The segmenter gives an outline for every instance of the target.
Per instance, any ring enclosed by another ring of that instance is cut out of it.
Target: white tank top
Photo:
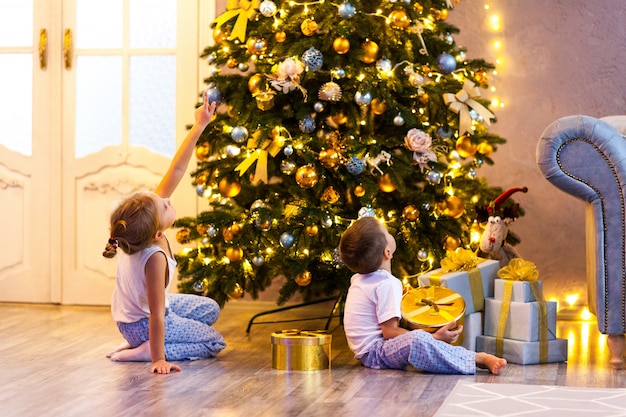
[[[170,286],[173,280],[174,273],[177,263],[175,259],[169,257],[163,249],[156,245],[152,245],[136,253],[129,255],[120,250],[118,254],[119,259],[117,265],[116,286],[112,295],[111,308],[113,319],[117,322],[132,323],[144,318],[148,318],[150,313],[147,296],[145,267],[148,260],[152,255],[158,252],[162,252],[166,257],[168,266],[168,279],[164,290],[167,295]],[[165,307],[169,308],[169,303],[167,297],[165,299]]]

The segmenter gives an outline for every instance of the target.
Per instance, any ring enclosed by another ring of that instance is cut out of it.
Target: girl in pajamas
[[[405,369],[409,364],[419,370],[436,373],[459,374],[474,374],[477,367],[485,368],[494,374],[499,374],[506,365],[506,360],[484,352],[475,352],[450,344],[457,341],[462,331],[462,325],[455,329],[456,323],[452,322],[432,334],[422,330],[410,330],[400,327],[402,288],[401,282],[391,274],[391,260],[396,248],[395,240],[381,223],[373,217],[363,217],[355,222],[345,231],[340,240],[339,249],[342,261],[354,273],[347,295],[344,313],[344,328],[349,347],[364,366],[377,369]]]
[[[165,230],[174,224],[176,213],[169,198],[180,182],[193,153],[198,139],[213,117],[216,103],[209,103],[205,92],[202,105],[195,112],[195,123],[175,155],[168,170],[154,192],[139,192],[128,197],[113,211],[110,221],[110,238],[103,253],[104,257],[111,258],[115,256],[119,247],[121,251],[117,265],[116,284],[111,303],[112,316],[126,341],[107,355],[114,361],[152,361],[150,372],[169,373],[173,370],[180,371],[180,367],[168,361],[186,360],[213,357],[225,347],[223,337],[211,326],[218,318],[220,308],[214,300],[200,296],[184,294],[167,294],[172,282],[176,264]]]

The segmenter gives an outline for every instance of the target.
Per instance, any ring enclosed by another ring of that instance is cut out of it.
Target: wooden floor
[[[245,301],[228,303],[215,326],[225,337],[229,346],[214,359],[180,363],[184,372],[167,375],[150,374],[148,363],[114,363],[105,358],[105,353],[122,341],[107,308],[0,304],[0,363],[2,386],[0,390],[0,416],[158,416],[171,417],[190,416],[432,416],[459,379],[475,382],[532,384],[595,387],[626,387],[626,370],[616,371],[609,368],[605,336],[598,334],[595,323],[564,321],[558,323],[558,336],[569,339],[569,363],[522,366],[510,364],[501,376],[493,376],[483,370],[474,376],[432,375],[414,371],[372,370],[360,366],[347,347],[342,328],[333,320],[332,370],[297,372],[272,370],[270,336],[273,331],[297,327],[311,329],[324,326],[325,320],[289,323],[254,324],[249,335],[245,331],[249,320],[255,313],[276,307],[270,303]],[[269,320],[295,316],[327,314],[332,305],[321,305],[263,317],[259,320]]]

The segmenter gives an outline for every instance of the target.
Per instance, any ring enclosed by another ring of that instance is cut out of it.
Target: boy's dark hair
[[[351,225],[343,234],[340,240],[339,247],[339,251],[343,262],[352,272],[365,274],[373,272],[380,268],[383,261],[384,250],[388,244],[383,231],[381,223],[374,217],[362,217]]]

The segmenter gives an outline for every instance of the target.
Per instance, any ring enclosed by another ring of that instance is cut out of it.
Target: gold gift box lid
[[[429,286],[412,289],[405,293],[401,302],[401,306],[402,318],[407,322],[410,327],[433,332],[454,320],[460,325],[464,317],[466,308],[464,299],[460,294],[448,288],[437,286]]]
[[[320,330],[308,330],[291,329],[287,330],[284,330],[273,332],[271,336],[272,345],[289,345],[304,346],[325,345],[331,342],[332,335],[326,331]]]

